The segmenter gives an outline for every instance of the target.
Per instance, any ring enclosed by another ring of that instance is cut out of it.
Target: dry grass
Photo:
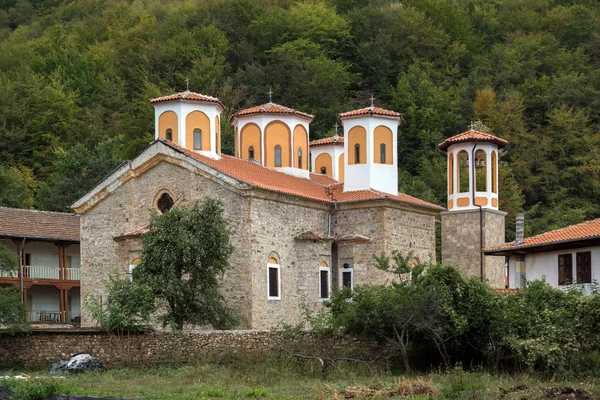
[[[439,395],[438,389],[430,382],[426,381],[421,378],[413,379],[409,379],[405,377],[400,377],[395,381],[395,385],[389,388],[375,388],[364,386],[351,386],[341,390],[329,389],[331,390],[319,393],[319,399],[330,399],[334,400],[343,399],[366,398],[379,398],[402,397],[410,398],[419,396],[424,397],[431,397]]]

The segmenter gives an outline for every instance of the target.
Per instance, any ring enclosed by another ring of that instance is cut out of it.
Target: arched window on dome
[[[474,171],[475,175],[474,179],[475,185],[475,191],[483,192],[487,191],[487,156],[485,150],[480,149],[475,152],[475,167]]]
[[[276,145],[274,149],[275,167],[282,167],[282,150],[280,145]]]
[[[171,128],[167,128],[165,132],[165,139],[169,141],[172,141],[173,132]]]
[[[249,160],[253,160],[255,157],[255,153],[253,145],[248,148],[248,158]]]
[[[382,143],[381,145],[380,143],[380,163],[385,164],[386,164],[386,144]]]
[[[457,179],[458,193],[467,193],[470,191],[469,184],[470,186],[469,169],[469,155],[465,150],[461,150],[457,155]]]
[[[323,166],[322,166],[320,170],[320,173],[324,175],[328,174],[327,173],[327,167]]]
[[[193,132],[193,140],[194,150],[202,150],[202,130],[198,128],[195,128]]]
[[[354,154],[355,164],[360,164],[360,144],[356,143],[354,147]]]
[[[302,148],[299,147],[298,150],[298,159],[297,168],[302,169]]]

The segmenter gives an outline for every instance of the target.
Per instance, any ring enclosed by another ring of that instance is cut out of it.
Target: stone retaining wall
[[[200,362],[207,359],[218,359],[222,357],[264,352],[278,354],[282,348],[295,352],[325,357],[344,356],[370,360],[380,351],[375,344],[348,337],[331,337],[315,336],[309,333],[296,334],[293,338],[281,333],[265,331],[215,331],[184,333],[171,333],[157,332],[127,335],[120,337],[105,332],[93,331],[34,331],[29,334],[12,335],[0,332],[0,366],[19,366],[28,367],[43,366],[60,359],[69,359],[73,353],[87,352],[101,359],[106,367],[129,365],[133,366],[177,362]]]

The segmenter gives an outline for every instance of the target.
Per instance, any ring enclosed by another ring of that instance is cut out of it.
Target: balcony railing
[[[60,272],[59,274],[60,269],[57,267],[35,266],[27,266],[27,275],[25,275],[29,278],[38,279],[60,279]]]
[[[60,267],[36,266],[26,266],[26,277],[33,279],[60,279]],[[80,280],[80,268],[66,268],[66,274],[65,279],[72,280]],[[0,271],[0,277],[11,278],[18,278],[19,274],[18,270],[16,271]]]
[[[29,321],[35,323],[61,323],[61,315],[65,313],[58,310],[33,310],[29,312]]]
[[[80,280],[80,269],[78,268],[68,268],[66,269],[67,273],[67,279],[72,280]]]
[[[18,278],[19,274],[18,275],[18,271],[14,270],[16,271],[0,271],[0,277],[14,278]]]

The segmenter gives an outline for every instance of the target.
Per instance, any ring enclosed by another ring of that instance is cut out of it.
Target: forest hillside
[[[404,113],[399,138],[400,190],[438,204],[445,205],[446,159],[436,145],[445,138],[467,130],[471,121],[481,121],[488,131],[511,141],[501,156],[500,208],[508,212],[507,238],[514,236],[514,214],[524,210],[528,235],[600,216],[600,3],[594,0],[328,0],[322,1],[254,0],[121,1],[111,0],[0,0],[0,205],[62,211],[122,161],[132,158],[153,140],[153,110],[148,99],[186,89],[185,77],[190,76],[190,90],[219,97],[227,107],[222,118],[223,151],[231,154],[233,145],[232,127],[227,123],[229,115],[242,108],[268,101],[268,89],[273,89],[273,101],[317,115],[311,127],[311,139],[332,135],[337,113],[369,104],[372,94],[378,105]]]

